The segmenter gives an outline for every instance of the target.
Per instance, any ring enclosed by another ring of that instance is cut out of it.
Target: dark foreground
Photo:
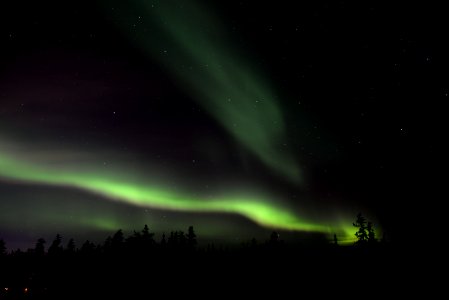
[[[316,296],[354,294],[359,292],[368,293],[396,288],[404,271],[401,251],[389,245],[377,245],[373,247],[364,247],[327,245],[305,247],[278,245],[276,246],[252,247],[230,250],[200,249],[153,249],[144,253],[121,251],[109,253],[61,253],[57,255],[39,255],[25,253],[0,257],[0,299],[108,299],[145,299],[165,297],[202,298],[222,297],[233,298],[264,296],[297,298],[304,293],[312,293]]]

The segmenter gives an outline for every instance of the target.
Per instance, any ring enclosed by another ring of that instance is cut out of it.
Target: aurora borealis
[[[75,188],[96,194],[106,199],[122,202],[128,205],[146,208],[181,211],[207,212],[239,214],[262,226],[284,230],[324,233],[329,234],[338,232],[342,239],[350,237],[350,229],[337,223],[318,224],[308,223],[297,214],[289,210],[287,206],[262,198],[251,198],[251,196],[236,196],[223,198],[203,199],[193,196],[177,194],[168,190],[162,190],[152,187],[148,184],[140,184],[133,182],[129,182],[105,175],[86,172],[63,170],[50,166],[44,167],[35,165],[31,162],[25,162],[4,154],[0,159],[0,177],[18,182],[33,183],[70,188]],[[96,224],[93,217],[93,226],[109,228],[107,224]]]
[[[241,56],[234,42],[226,40],[226,35],[220,25],[220,21],[213,15],[208,13],[207,7],[202,7],[193,2],[185,6],[163,1],[150,5],[144,1],[136,1],[143,6],[137,8],[143,18],[153,21],[156,35],[148,34],[143,30],[134,32],[138,39],[138,44],[146,51],[170,70],[187,90],[191,90],[193,94],[192,98],[203,107],[240,143],[249,149],[269,167],[294,181],[300,181],[300,173],[298,164],[288,150],[280,152],[278,148],[286,138],[284,119],[275,94],[266,80],[256,72],[257,68],[250,64],[249,59]],[[177,50],[169,53],[166,47]],[[194,69],[195,76],[191,76]]]
[[[120,228],[128,232],[147,223],[156,236],[193,225],[200,239],[236,243],[247,241],[253,237],[263,241],[275,229],[284,239],[296,241],[315,236],[350,242],[354,239],[353,221],[359,211],[373,221],[380,236],[383,229],[394,232],[394,219],[412,193],[409,187],[424,166],[416,163],[416,158],[431,151],[432,142],[414,142],[424,130],[414,125],[418,114],[426,121],[419,126],[431,126],[425,107],[412,105],[417,98],[429,100],[447,96],[447,90],[433,74],[435,68],[433,47],[424,47],[425,38],[412,29],[401,29],[387,11],[364,4],[349,7],[344,3],[252,3],[248,1],[114,1],[98,0],[87,3],[47,1],[22,6],[16,3],[6,5],[0,16],[0,234],[11,247],[28,247],[42,235],[48,240],[56,233],[81,239],[98,239]]]

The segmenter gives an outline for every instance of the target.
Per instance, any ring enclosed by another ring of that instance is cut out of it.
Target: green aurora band
[[[216,119],[230,135],[252,152],[257,158],[274,171],[295,183],[301,183],[302,177],[297,161],[284,145],[288,139],[281,109],[277,101],[277,97],[267,80],[263,79],[259,70],[248,63],[247,55],[239,54],[236,50],[235,43],[226,39],[226,32],[213,15],[193,1],[181,4],[174,1],[152,1],[150,5],[147,1],[133,1],[135,12],[130,12],[129,3],[118,11],[122,14],[129,13],[128,20],[133,24],[123,21],[117,21],[122,29],[150,59],[158,62],[192,95],[192,99],[196,101]],[[117,20],[124,20],[123,16],[117,16]],[[110,6],[109,0],[105,5]]]
[[[100,195],[106,198],[135,206],[180,211],[208,212],[231,213],[241,215],[264,227],[298,231],[315,232],[329,234],[337,233],[342,240],[352,239],[354,229],[350,226],[313,224],[303,220],[290,210],[283,206],[265,199],[258,199],[247,197],[226,197],[214,199],[198,199],[165,190],[150,187],[149,185],[123,181],[94,174],[90,172],[73,172],[57,170],[53,168],[27,162],[26,163],[2,152],[0,156],[0,178],[16,181],[76,188]]]
[[[269,168],[291,181],[300,184],[303,176],[296,160],[288,148],[283,146],[288,140],[283,116],[274,91],[255,66],[250,64],[247,55],[237,52],[235,45],[226,35],[224,28],[210,12],[191,1],[186,2],[182,5],[173,1],[137,1],[123,3],[105,0],[104,4],[110,14],[118,13],[114,21],[130,39],[134,41],[143,52],[166,69],[205,110],[222,125],[225,130]],[[354,229],[346,218],[325,222],[310,222],[299,216],[297,212],[286,204],[269,197],[226,195],[211,199],[207,197],[193,196],[129,179],[120,179],[111,174],[105,173],[98,170],[76,171],[63,163],[55,165],[25,160],[0,148],[0,179],[45,185],[74,188],[99,195],[107,199],[134,206],[176,211],[197,212],[228,213],[241,215],[264,227],[286,230],[323,233],[331,237],[335,232],[340,241],[354,241]],[[91,222],[89,226],[113,228],[115,224],[105,224],[106,220]],[[111,5],[124,7],[110,12]]]

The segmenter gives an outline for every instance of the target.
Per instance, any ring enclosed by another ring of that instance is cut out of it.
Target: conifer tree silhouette
[[[353,224],[354,227],[358,228],[357,233],[356,231],[355,235],[357,238],[356,244],[361,245],[365,244],[368,240],[368,235],[366,218],[360,213],[359,213],[356,220]]]
[[[165,247],[167,243],[165,233],[163,233],[160,243],[161,248],[162,247]]]
[[[75,248],[75,243],[73,238],[70,238],[70,239],[67,244],[66,249],[65,249],[68,254],[71,254],[75,253],[76,247]]]
[[[62,237],[58,234],[57,234],[54,240],[50,246],[48,250],[48,254],[51,255],[57,255],[61,254],[63,249],[61,245],[62,241]]]
[[[280,237],[278,232],[274,231],[273,231],[270,236],[269,243],[271,245],[275,245],[279,244],[280,240]]]
[[[141,234],[142,238],[142,243],[144,248],[146,249],[154,245],[155,244],[154,237],[154,233],[152,233],[149,231],[149,227],[145,224]]]
[[[112,252],[117,253],[123,251],[124,245],[124,237],[122,229],[119,229],[113,236],[111,240],[111,248]]]
[[[45,243],[46,243],[45,239],[41,238],[39,238],[35,246],[34,253],[38,256],[43,256],[45,253]]]
[[[189,226],[188,230],[187,239],[187,243],[190,248],[192,248],[197,244],[196,235],[194,231],[193,226]]]

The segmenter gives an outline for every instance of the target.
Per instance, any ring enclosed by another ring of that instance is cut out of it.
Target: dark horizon
[[[156,287],[171,294],[180,294],[191,293],[190,288],[199,282],[207,286],[195,292],[195,296],[204,295],[210,298],[210,293],[204,291],[210,288],[215,292],[248,291],[254,295],[257,291],[250,283],[260,284],[285,285],[281,290],[288,291],[293,287],[287,284],[288,277],[303,284],[311,276],[321,276],[318,285],[328,281],[328,276],[338,276],[331,279],[334,284],[347,280],[347,276],[354,273],[354,268],[370,271],[362,278],[352,278],[352,282],[373,280],[378,273],[384,281],[393,277],[385,268],[391,268],[391,262],[398,263],[396,249],[393,244],[376,240],[371,225],[359,213],[354,226],[357,231],[358,242],[350,247],[343,247],[337,242],[329,243],[322,240],[303,244],[290,244],[281,239],[277,232],[272,232],[266,241],[259,242],[252,240],[234,247],[210,244],[206,246],[199,245],[195,229],[191,226],[184,232],[172,232],[159,242],[154,239],[154,235],[146,224],[141,231],[137,231],[126,237],[120,229],[98,246],[87,241],[78,249],[72,240],[64,247],[61,242],[61,236],[57,235],[49,244],[40,238],[35,247],[25,252],[14,252],[5,255],[2,243],[0,243],[0,263],[2,267],[0,274],[0,299],[30,299],[77,298],[88,295],[101,297],[122,295],[128,298],[135,296],[151,295],[149,289]],[[300,270],[299,275],[286,270]],[[175,285],[176,289],[170,290]]]
[[[4,239],[0,239],[0,256],[36,255],[36,251],[40,251],[40,255],[55,255],[55,250],[61,253],[84,253],[86,245],[93,251],[104,254],[115,241],[132,252],[141,250],[150,254],[158,247],[174,247],[184,251],[186,247],[196,251],[201,251],[213,248],[222,251],[229,251],[260,246],[290,247],[300,249],[306,249],[312,247],[316,249],[325,249],[329,247],[353,246],[362,249],[397,246],[385,235],[377,236],[377,231],[373,223],[360,213],[352,224],[354,232],[354,241],[339,240],[335,233],[331,241],[325,234],[309,233],[296,234],[293,238],[276,231],[272,231],[263,239],[258,240],[254,237],[244,240],[239,240],[238,238],[225,240],[217,238],[208,240],[200,237],[194,226],[188,226],[187,230],[172,230],[159,236],[146,224],[139,230],[134,229],[130,234],[120,229],[98,241],[92,239],[76,240],[73,236],[65,237],[58,232],[52,240],[40,236],[32,247],[22,248],[7,247],[8,243]]]
[[[254,241],[261,246],[270,240],[270,236],[275,232],[278,234],[280,240],[290,246],[314,246],[330,245],[334,244],[334,238],[329,238],[326,234],[301,232],[289,232],[275,231],[268,229],[258,234],[258,239],[254,236],[243,237],[205,237],[201,236],[201,228],[195,228],[198,249],[205,249],[213,245],[218,248],[237,249]],[[124,231],[120,229],[110,231],[98,232],[94,234],[90,232],[84,237],[80,235],[76,236],[66,235],[62,232],[58,232],[52,235],[36,237],[32,243],[25,243],[23,239],[19,241],[10,240],[7,236],[1,237],[0,240],[3,240],[6,246],[6,252],[9,254],[19,251],[24,253],[34,249],[39,239],[44,239],[46,243],[46,251],[58,234],[62,239],[61,246],[65,249],[69,241],[73,240],[78,251],[87,240],[97,246],[102,246],[107,238],[112,236],[119,230],[123,232],[124,237],[131,237],[136,232],[140,232],[139,228],[129,231]],[[156,243],[160,244],[164,234],[166,238],[173,232],[182,232],[186,233],[189,226],[183,228],[171,231],[158,233],[150,230]],[[340,246],[354,246],[356,241],[354,237],[354,241],[338,241]],[[383,236],[375,237],[379,242],[383,240]],[[358,230],[354,227],[354,233]]]

